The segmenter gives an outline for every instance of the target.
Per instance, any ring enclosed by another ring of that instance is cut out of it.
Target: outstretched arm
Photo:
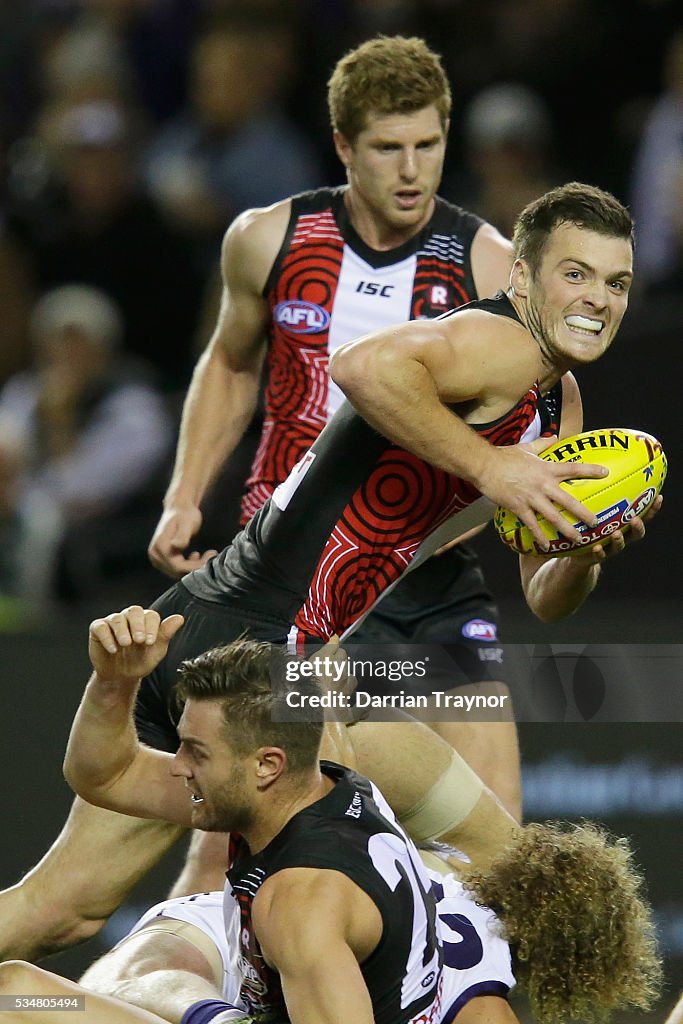
[[[201,566],[215,551],[194,552],[187,558],[184,553],[202,523],[201,502],[223,465],[235,449],[252,419],[256,406],[266,345],[265,330],[269,311],[262,292],[285,230],[289,215],[289,203],[282,203],[272,208],[248,211],[235,220],[226,233],[222,249],[221,265],[223,288],[218,322],[208,346],[197,363],[184,404],[174,469],[164,500],[164,511],[149,547],[149,558],[157,568],[174,578]]]
[[[184,622],[181,615],[172,615],[162,621],[156,611],[133,605],[123,611],[91,622],[89,633],[89,654],[94,670],[73,723],[64,764],[65,779],[79,795],[92,804],[135,816],[170,821],[187,827],[191,826],[190,804],[182,783],[169,773],[173,755],[140,745],[132,716],[140,680],[152,671],[166,654],[169,642]]]

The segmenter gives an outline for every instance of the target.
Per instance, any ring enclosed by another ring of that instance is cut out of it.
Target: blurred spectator
[[[135,96],[147,116],[155,123],[175,114],[182,104],[188,56],[202,0],[82,0],[78,3],[62,4],[43,20],[52,28],[46,35],[45,55],[42,61],[48,92],[67,92],[72,101],[106,97],[84,93],[95,81],[117,83],[121,95]]]
[[[56,133],[56,151],[51,173],[30,192],[17,188],[8,200],[7,230],[23,252],[38,291],[76,279],[109,292],[121,306],[125,325],[124,348],[150,361],[155,367],[165,388],[185,388],[191,364],[191,340],[197,318],[201,284],[191,265],[186,243],[164,220],[157,206],[145,192],[136,176],[134,140],[126,110],[120,103],[102,100],[71,105],[61,112]]]
[[[25,546],[25,524],[19,510],[20,485],[25,463],[25,451],[21,440],[9,423],[1,423],[0,428],[0,632],[14,631],[30,623],[33,616],[33,606],[24,589],[22,563]]]
[[[666,50],[663,67],[663,91],[654,104],[646,121],[634,165],[632,202],[636,226],[636,262],[639,281],[648,288],[662,291],[683,293],[683,30],[672,37]]]
[[[552,139],[552,125],[550,113],[541,97],[524,85],[510,82],[494,85],[478,93],[471,102],[464,119],[464,133],[467,157],[474,181],[474,192],[467,205],[495,226],[507,237],[511,237],[515,221],[523,208],[557,182],[549,166],[549,152]]]
[[[81,284],[63,286],[46,293],[35,306],[31,319],[31,335],[34,348],[34,368],[10,379],[0,394],[0,438],[4,438],[3,450],[6,486],[4,512],[5,528],[14,530],[17,539],[14,587],[6,588],[39,602],[54,597],[66,580],[69,596],[79,596],[98,583],[108,549],[123,538],[129,543],[129,528],[137,516],[136,504],[161,474],[173,439],[172,423],[163,399],[143,367],[121,356],[119,349],[123,333],[122,311],[101,291]],[[139,551],[144,558],[148,527],[146,522],[140,526]],[[129,548],[120,555],[135,553]]]
[[[191,57],[187,108],[183,114],[169,123],[152,144],[147,158],[147,179],[150,188],[177,223],[197,240],[207,259],[214,265],[221,237],[232,218],[246,208],[264,206],[322,182],[320,162],[312,145],[283,109],[291,69],[292,39],[288,25],[282,20],[226,13],[217,21],[209,23],[195,41]]]

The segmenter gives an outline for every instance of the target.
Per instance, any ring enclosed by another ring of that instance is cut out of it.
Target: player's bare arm
[[[532,555],[519,556],[520,578],[527,603],[535,615],[546,623],[555,622],[576,612],[597,586],[602,566],[606,560],[622,552],[627,546],[644,538],[647,524],[659,511],[664,498],[660,495],[644,516],[634,518],[627,529],[615,531],[609,538],[570,558],[550,558]],[[572,373],[563,376],[562,417],[559,434],[560,438],[572,436],[583,430],[583,411],[580,391]]]
[[[438,467],[469,480],[494,502],[511,508],[531,530],[543,549],[548,546],[534,514],[539,511],[572,541],[579,537],[553,502],[592,524],[594,516],[558,485],[569,476],[569,469],[543,462],[526,446],[494,447],[476,433],[470,424],[491,422],[509,411],[540,375],[540,351],[529,334],[522,326],[478,310],[467,310],[447,319],[413,322],[370,335],[341,347],[331,358],[330,373],[364,418],[391,440]],[[604,475],[604,468],[586,464],[581,467],[581,476],[596,477]],[[460,406],[458,416],[443,403]]]
[[[492,296],[499,290],[507,291],[513,260],[513,244],[491,225],[486,223],[479,228],[472,242],[471,253],[472,271],[478,297]]]
[[[279,974],[291,1024],[372,1024],[374,1018],[370,996],[359,965],[371,955],[382,937],[382,919],[378,909],[369,897],[344,875],[334,871],[305,868],[295,868],[279,872],[266,881],[254,900],[252,914],[254,929],[267,963]]]
[[[134,704],[141,679],[154,669],[165,655],[170,641],[183,623],[182,615],[173,615],[161,621],[156,611],[133,606],[92,622],[89,631],[89,655],[94,671],[88,683],[72,727],[64,764],[65,778],[80,797],[97,806],[139,817],[159,819],[191,827],[191,803],[183,782],[169,773],[174,756],[142,745],[138,741],[133,716]]]
[[[505,998],[493,996],[474,997],[468,1001],[455,1017],[443,1022],[443,1024],[519,1024],[519,1019]]]
[[[266,350],[265,326],[268,318],[268,307],[263,296],[263,289],[288,224],[290,204],[288,200],[266,209],[246,211],[235,220],[224,236],[221,257],[223,288],[217,324],[209,344],[197,363],[184,405],[176,458],[171,480],[164,499],[164,512],[149,546],[149,556],[155,566],[172,577],[178,577],[204,564],[215,551],[185,553],[202,522],[201,502],[225,462],[235,449],[253,417],[257,403],[261,372]]]

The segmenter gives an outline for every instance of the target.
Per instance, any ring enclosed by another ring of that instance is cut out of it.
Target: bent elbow
[[[346,344],[332,353],[329,362],[329,376],[342,390],[346,390],[346,386],[351,384],[357,372],[356,366],[358,357],[354,357],[350,350],[350,345]]]

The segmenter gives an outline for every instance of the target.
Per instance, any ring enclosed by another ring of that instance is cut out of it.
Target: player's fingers
[[[184,624],[184,618],[181,614],[177,613],[166,618],[161,622],[159,631],[165,640],[170,640]]]
[[[558,486],[555,492],[549,495],[553,502],[551,511],[543,510],[543,514],[563,535],[575,540],[580,539],[577,531],[561,513],[560,508],[565,510],[579,521],[591,526],[597,525],[597,517],[593,512],[564,489]]]
[[[145,610],[140,606],[130,606],[122,611],[128,623],[128,628],[133,642],[137,643],[141,643],[145,641]]]
[[[118,649],[118,645],[107,620],[103,618],[99,618],[90,622],[89,631],[90,639],[98,642],[102,646],[104,650],[111,654],[115,654]]]
[[[521,510],[514,510],[520,520],[530,531],[534,539],[539,550],[544,552],[549,549],[549,541],[546,535],[543,531],[537,517],[535,510],[530,508]],[[553,506],[549,503],[551,508]]]
[[[658,514],[662,507],[663,503],[663,497],[660,493],[657,497],[650,508],[646,511],[642,517],[642,521],[647,524]]]
[[[609,475],[609,471],[608,467],[598,464],[573,462],[562,465],[555,465],[558,477],[564,480],[589,478],[592,479],[597,479],[605,477]]]
[[[621,553],[624,549],[627,543],[625,530],[619,530],[609,537],[609,541],[604,545],[605,555],[609,557]]]
[[[125,611],[112,613],[106,617],[108,623],[118,645],[122,647],[126,647],[132,645],[133,639],[128,618],[128,614],[137,610],[138,605],[124,610]]]
[[[644,539],[646,533],[645,518],[636,517],[625,527],[619,532],[623,533],[624,539],[624,545],[632,543]]]
[[[153,644],[158,637],[160,621],[160,615],[155,609],[144,609],[144,638],[147,645]]]

